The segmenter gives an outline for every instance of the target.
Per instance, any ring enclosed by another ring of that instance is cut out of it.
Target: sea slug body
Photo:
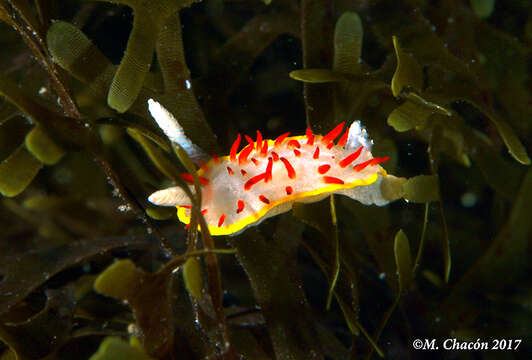
[[[340,124],[323,136],[313,133],[309,127],[304,136],[291,136],[287,132],[274,139],[264,139],[258,130],[256,140],[239,134],[232,146],[229,155],[221,157],[213,156],[197,170],[202,190],[202,212],[212,235],[225,235],[238,234],[248,227],[256,225],[265,219],[290,210],[295,202],[305,203],[318,201],[332,194],[346,195],[365,204],[384,205],[400,197],[402,180],[386,173],[380,164],[387,161],[389,157],[375,158],[371,153],[372,142],[359,122],[355,121],[343,134],[344,124]],[[178,207],[178,219],[187,225],[190,221],[190,201],[181,188],[173,187],[152,193],[148,200],[157,205]],[[162,129],[173,128],[164,122],[178,122],[159,104],[150,98],[149,111]],[[176,139],[175,134],[166,134],[173,140],[186,145],[189,150],[195,146],[180,132],[184,139]],[[183,174],[183,179],[191,184],[194,178],[189,174]]]

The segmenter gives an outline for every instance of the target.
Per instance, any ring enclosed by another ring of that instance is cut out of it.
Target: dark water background
[[[424,1],[342,1],[308,0],[236,1],[161,1],[80,2],[0,0],[0,192],[0,338],[2,355],[32,358],[94,358],[220,358],[339,359],[384,358],[527,359],[532,355],[531,215],[532,179],[530,164],[532,105],[531,85],[532,3],[518,0]],[[147,202],[148,194],[179,181],[179,173],[187,171],[145,109],[147,98],[156,98],[176,116],[191,139],[209,153],[225,156],[238,133],[254,136],[257,129],[272,140],[285,131],[302,135],[307,127],[322,135],[339,123],[361,120],[374,140],[374,156],[391,156],[384,166],[389,173],[410,179],[403,198],[381,209],[336,196],[272,218],[236,237],[210,237],[185,230],[172,209],[156,208]],[[445,339],[495,346],[494,339],[509,350],[442,350]],[[203,247],[227,250],[223,255],[182,256]],[[415,350],[415,339],[434,340],[439,350]],[[327,299],[334,278],[335,292],[328,310]]]

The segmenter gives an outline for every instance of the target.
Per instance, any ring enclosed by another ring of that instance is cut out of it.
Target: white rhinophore
[[[374,141],[370,139],[368,134],[366,130],[361,124],[361,122],[357,120],[352,123],[349,129],[348,138],[346,145],[346,148],[351,149],[358,149],[361,145],[365,148],[370,151]]]
[[[186,136],[183,128],[172,114],[159,103],[152,99],[148,99],[148,109],[153,118],[155,119],[158,125],[165,134],[171,141],[180,145],[187,153],[191,159],[195,161],[204,159],[208,157],[201,148],[196,145]]]

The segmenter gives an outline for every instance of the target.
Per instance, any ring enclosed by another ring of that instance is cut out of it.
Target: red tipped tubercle
[[[339,165],[343,168],[347,167],[350,164],[354,161],[359,157],[361,152],[363,149],[362,145],[358,150],[351,154],[346,157],[339,162]]]
[[[287,132],[281,135],[276,139],[274,143],[274,147],[281,145],[285,138],[289,136],[290,134],[290,132]]]
[[[290,179],[294,179],[296,177],[296,173],[294,169],[290,163],[286,158],[282,157],[280,159],[283,163],[287,171],[288,176]]]
[[[319,146],[317,146],[313,155],[313,159],[318,160],[316,159],[320,159],[319,158],[320,151]]]
[[[246,135],[245,134],[245,138],[248,143],[249,144],[253,146],[254,149],[254,141],[250,136]]]
[[[241,139],[241,135],[239,133],[237,137],[237,138],[233,144],[232,145],[230,151],[230,160],[234,162],[235,160],[236,162],[236,156],[238,148],[240,144]]]
[[[268,198],[261,194],[259,197],[259,200],[266,204],[269,204],[270,202],[270,200]]]
[[[266,157],[268,152],[268,141],[266,138],[263,142],[262,148],[260,154],[262,157]]]
[[[266,175],[265,182],[272,180],[272,174],[273,160],[270,156],[268,159],[268,162],[266,170]]]
[[[388,156],[387,156],[380,158],[376,158],[370,159],[367,161],[362,162],[364,163],[356,164],[357,165],[353,166],[353,170],[357,171],[361,171],[365,169],[366,167],[370,166],[377,165],[384,162],[389,160],[391,158]]]
[[[329,143],[334,141],[338,136],[341,132],[343,128],[344,124],[344,122],[343,122],[338,125],[322,138],[321,142],[328,145]]]
[[[244,185],[244,190],[250,190],[252,186],[264,179],[266,178],[267,174],[265,173],[261,173],[261,174],[254,176],[247,181]]]
[[[344,147],[348,139],[349,131],[349,127],[344,133],[338,142],[337,146]]]
[[[318,173],[320,174],[324,174],[329,171],[329,169],[332,167],[328,164],[325,164],[318,167]]]
[[[237,203],[237,208],[236,212],[237,214],[243,211],[245,206],[245,204],[243,200],[238,200]]]
[[[184,180],[189,183],[193,183],[194,181],[194,180],[193,176],[187,173],[182,173],[181,176],[183,179]]]
[[[185,181],[192,184],[193,182],[194,184],[194,177],[191,175],[187,173],[185,173],[181,174],[181,176]],[[207,178],[200,176],[198,178],[201,185],[208,185],[210,182],[211,181]]]
[[[371,159],[364,162],[358,164],[353,167],[354,170],[358,172],[362,171],[364,169],[372,163],[373,159]]]
[[[388,161],[390,157],[388,156],[385,157],[375,158],[372,159],[371,164],[371,165],[375,165]]]
[[[287,146],[292,146],[296,148],[300,148],[301,146],[299,142],[297,140],[293,139],[291,140],[287,143]]]
[[[255,147],[257,152],[259,152],[261,151],[262,143],[262,139],[263,139],[262,135],[258,129],[257,132],[257,136],[256,143],[256,147]]]
[[[323,179],[325,183],[330,184],[344,184],[344,181],[336,177],[328,176],[324,176]]]
[[[383,157],[379,158],[374,158],[358,164],[353,167],[354,170],[358,172],[363,170],[364,169],[368,166],[372,166],[377,165],[390,159],[388,158],[390,157]]]
[[[308,145],[312,146],[314,142],[314,136],[311,130],[310,126],[308,126],[306,130],[307,144]]]
[[[246,163],[249,155],[253,149],[253,145],[250,144],[244,148],[240,153],[238,157],[238,161],[239,165],[242,165]]]

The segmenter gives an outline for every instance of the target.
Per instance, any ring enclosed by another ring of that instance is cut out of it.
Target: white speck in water
[[[131,207],[127,204],[123,204],[118,206],[118,210],[121,212],[126,212],[131,210]]]
[[[48,89],[47,88],[43,86],[43,87],[40,88],[38,92],[39,95],[43,95],[47,93],[48,91]]]
[[[384,280],[386,277],[386,273],[383,272],[379,274],[379,278],[380,280]]]
[[[189,89],[191,88],[191,82],[187,79],[186,81],[185,79],[186,88]]]
[[[474,207],[476,204],[478,199],[476,194],[473,192],[469,191],[462,194],[461,199],[461,203],[463,207],[469,208]]]

